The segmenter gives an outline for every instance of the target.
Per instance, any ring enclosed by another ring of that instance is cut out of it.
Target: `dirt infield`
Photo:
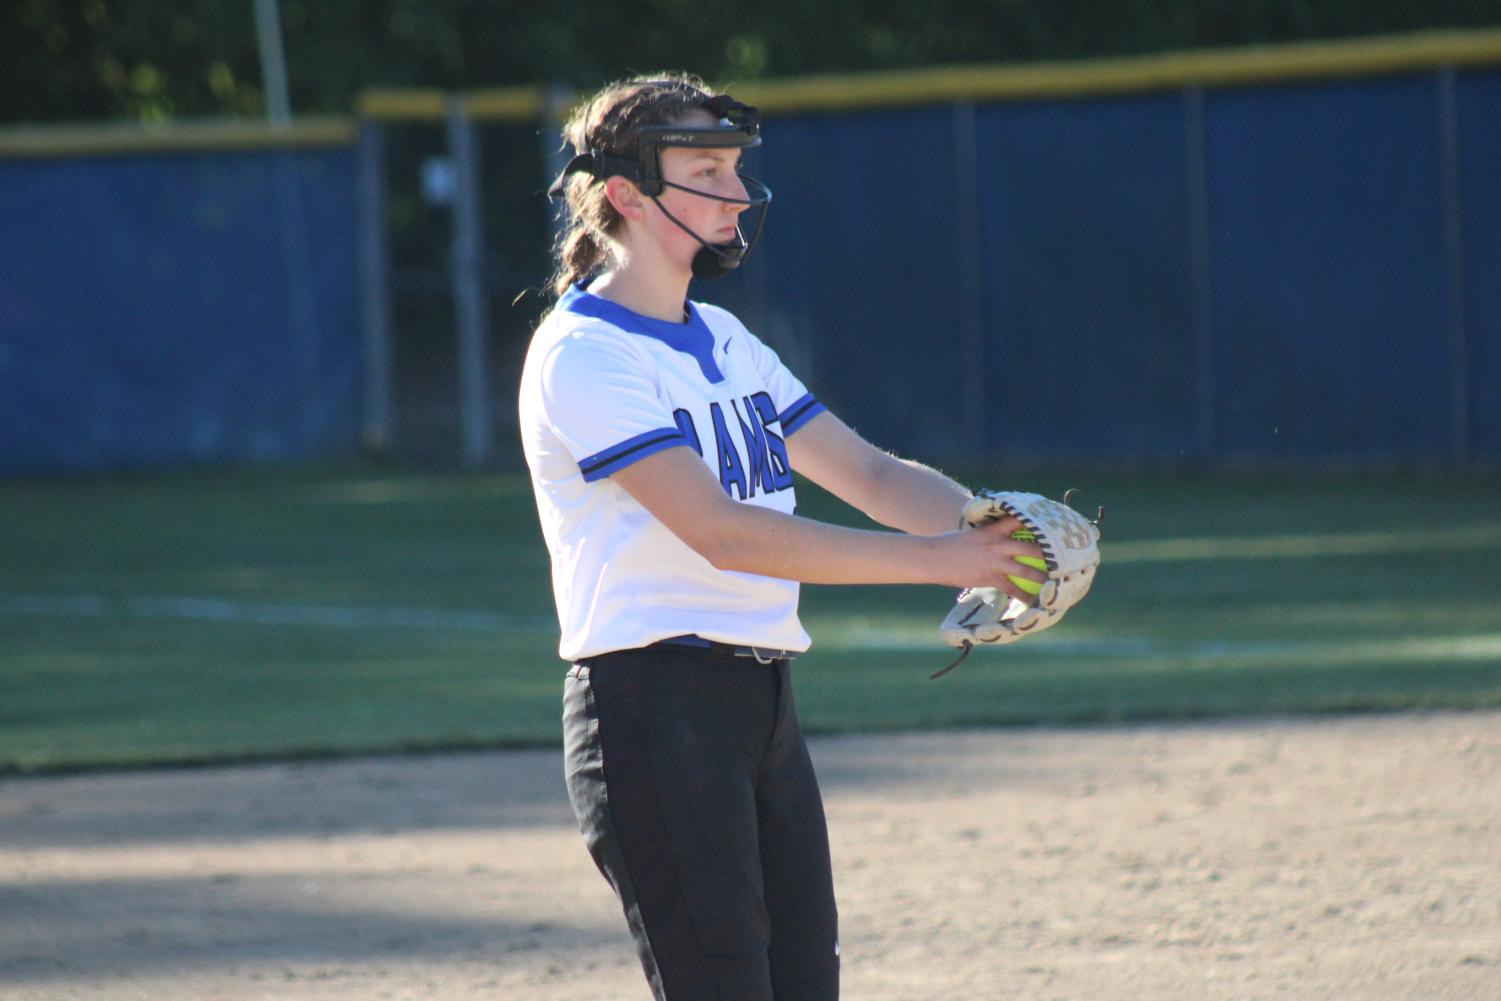
[[[1501,714],[1476,712],[1088,729],[1015,730],[823,739],[812,744],[827,798],[840,900],[846,998],[862,1001],[938,999],[1323,999],[1501,999]],[[583,850],[564,796],[556,752],[508,753],[5,781],[0,784],[0,997],[6,1000],[223,1001],[346,999],[588,1001],[649,998],[612,897]]]

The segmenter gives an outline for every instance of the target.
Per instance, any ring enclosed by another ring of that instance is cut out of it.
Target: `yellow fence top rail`
[[[1210,88],[1251,84],[1377,76],[1429,70],[1441,67],[1501,64],[1501,30],[1434,32],[1402,36],[1229,49],[1204,49],[1111,59],[995,66],[951,66],[868,74],[826,75],[741,83],[733,87],[737,99],[777,112],[901,106],[962,100],[991,101],[1118,94],[1171,89],[1194,85]]]
[[[1420,72],[1445,67],[1501,66],[1501,28],[1426,32],[1407,35],[1255,47],[1192,50],[1110,59],[1001,65],[950,66],[863,73],[818,75],[732,83],[735,96],[771,114],[937,104],[959,100],[994,101],[1101,96],[1199,86],[1208,88]],[[358,125],[352,117],[304,117],[279,128],[257,119],[184,121],[153,125],[123,123],[0,127],[0,159],[36,157],[339,146],[354,142]],[[558,117],[579,97],[537,85],[449,92],[438,89],[370,89],[359,94],[356,115],[387,122],[439,122],[455,102],[465,116],[475,121],[530,121]]]
[[[473,120],[501,120],[524,121],[541,117],[545,109],[546,91],[540,85],[473,90],[456,94],[435,89],[369,89],[361,93],[357,102],[357,112],[362,116],[388,121],[407,121],[430,122],[441,120],[447,113],[449,99],[461,102],[463,113]]]
[[[135,123],[23,126],[0,129],[0,158],[38,158],[62,156],[135,154],[169,152],[211,152],[229,150],[325,147],[345,146],[355,142],[356,122],[347,116],[301,118],[283,126],[274,126],[262,120],[220,120],[182,121],[153,125]]]
[[[1501,28],[1435,31],[1404,35],[1224,49],[1200,49],[1108,59],[1017,64],[950,66],[862,73],[817,75],[732,83],[735,96],[770,113],[910,106],[963,100],[992,101],[1100,96],[1197,86],[1214,87],[1389,75],[1455,66],[1501,65]],[[466,91],[461,95],[467,116],[477,120],[533,120],[571,105],[577,95],[555,95],[550,108],[546,89],[535,86]],[[437,90],[373,89],[360,95],[359,114],[387,121],[437,121],[446,114],[446,92]]]

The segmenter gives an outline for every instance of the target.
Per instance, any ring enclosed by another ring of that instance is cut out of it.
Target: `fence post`
[[[360,213],[358,223],[362,339],[364,368],[364,399],[361,437],[365,448],[381,451],[392,445],[394,421],[392,379],[391,298],[386,232],[386,208],[385,139],[383,125],[372,119],[362,119],[359,125],[358,176]]]
[[[460,413],[463,465],[472,468],[482,465],[490,459],[493,435],[488,352],[487,292],[478,177],[478,157],[473,128],[461,94],[446,97],[446,135],[455,174],[453,210],[452,277],[457,322]]]
[[[1467,321],[1465,308],[1462,193],[1460,173],[1459,126],[1456,68],[1451,65],[1440,68],[1437,75],[1441,165],[1444,214],[1443,223],[1450,361],[1451,453],[1456,460],[1464,461],[1472,457],[1472,429]]]
[[[977,445],[980,454],[989,457],[991,433],[985,389],[990,354],[981,318],[982,281],[981,276],[982,239],[981,235],[975,105],[972,101],[960,99],[954,103],[952,116],[955,189],[958,303],[957,357],[964,359],[959,376],[960,415],[966,436]]]
[[[559,84],[552,84],[545,89],[539,134],[540,153],[545,175],[540,182],[545,186],[549,185],[567,164],[573,155],[571,147],[564,147],[562,132],[566,114],[574,97],[573,91]],[[548,202],[549,233],[555,240],[561,233],[566,213],[561,200],[556,203]]]
[[[1200,458],[1216,459],[1219,453],[1218,400],[1218,381],[1212,297],[1211,255],[1204,90],[1199,84],[1188,84],[1183,92],[1186,153],[1188,233],[1195,392],[1195,408]]]

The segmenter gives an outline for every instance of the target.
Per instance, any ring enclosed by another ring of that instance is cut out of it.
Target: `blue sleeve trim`
[[[779,423],[784,437],[796,431],[819,413],[824,412],[827,408],[819,402],[810,393],[805,395],[786,408],[779,416]]]
[[[592,482],[606,477],[654,453],[679,445],[692,446],[690,442],[679,428],[675,426],[645,432],[579,461],[578,465],[585,481]]]

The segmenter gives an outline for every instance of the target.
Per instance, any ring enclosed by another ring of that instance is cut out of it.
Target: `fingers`
[[[994,585],[997,589],[1026,605],[1034,605],[1038,600],[1036,595],[1029,594],[1008,579],[1004,578]]]
[[[949,537],[953,562],[944,574],[944,582],[965,586],[982,585],[992,587],[1028,605],[1035,603],[1037,594],[1027,592],[1019,582],[1040,585],[1048,579],[1041,548],[1036,542],[1013,539],[1011,534],[1023,527],[1020,521],[1010,516],[975,527],[971,531],[954,532]],[[1036,565],[1028,565],[1020,560],[1036,561]]]
[[[1022,588],[1018,580],[1041,584],[1049,578],[1046,570],[1020,561],[1018,559],[1036,560],[1041,566],[1043,561],[1042,551],[1038,543],[1013,539],[1010,534],[1023,526],[1016,518],[1008,517],[980,527],[981,536],[990,551],[994,576],[988,583],[1025,604],[1034,604],[1037,596]]]
[[[1024,528],[1021,522],[1015,518],[1010,516],[978,527],[976,531],[993,544],[996,549],[1012,557],[1023,556],[1039,559],[1043,558],[1042,550],[1036,542],[1029,542],[1011,538],[1013,533]]]
[[[1017,517],[1009,514],[973,527],[979,530],[992,531],[998,531],[1008,536],[1013,532],[1024,528],[1023,524]]]

